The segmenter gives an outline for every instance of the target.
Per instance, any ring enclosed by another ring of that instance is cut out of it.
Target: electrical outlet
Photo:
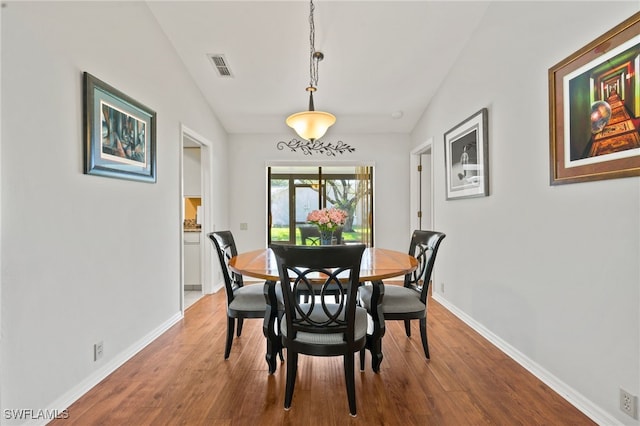
[[[246,223],[240,223],[240,230],[248,230],[248,224]]]
[[[635,419],[637,418],[637,397],[633,395],[629,392],[621,388],[620,389],[620,409],[628,415]]]
[[[440,289],[440,293],[444,294],[445,290],[445,286],[444,282],[441,282]]]
[[[103,354],[103,349],[104,349],[102,340],[98,343],[94,344],[94,361],[97,361],[102,358]]]

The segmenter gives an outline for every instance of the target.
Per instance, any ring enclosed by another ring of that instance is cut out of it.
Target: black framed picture
[[[156,182],[156,113],[152,110],[85,71],[84,76],[84,128],[85,138],[84,173],[89,174],[147,182]]]
[[[451,129],[444,134],[445,144],[446,197],[447,200],[485,196],[489,195],[488,131],[488,110],[484,108]]]

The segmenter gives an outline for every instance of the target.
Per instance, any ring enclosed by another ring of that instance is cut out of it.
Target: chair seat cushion
[[[420,293],[412,289],[396,285],[385,285],[384,290],[384,295],[382,303],[383,313],[402,313],[421,312],[425,310],[426,306],[420,301]],[[359,288],[360,296],[363,305],[367,310],[371,310],[371,300],[373,289],[373,285],[364,285]]]
[[[229,306],[230,309],[237,311],[266,311],[266,302],[264,294],[264,284],[252,284],[236,288],[234,292],[234,299]],[[279,282],[276,285],[276,297],[278,302],[279,308],[283,309],[283,300],[282,289]]]
[[[344,344],[343,333],[329,333],[325,334],[304,332],[298,332],[296,336],[296,341],[303,343],[332,345],[330,344]],[[354,339],[358,340],[366,336],[367,330],[367,313],[365,309],[356,306],[354,333]],[[320,321],[327,317],[320,304],[316,304],[310,316],[312,319]],[[281,320],[281,333],[283,337],[287,337],[286,313]],[[301,309],[306,312],[307,304],[301,304]]]
[[[263,285],[255,284],[251,285],[245,285],[234,290],[234,300],[230,303],[229,308],[238,311],[258,311],[266,309],[266,303],[263,291]]]

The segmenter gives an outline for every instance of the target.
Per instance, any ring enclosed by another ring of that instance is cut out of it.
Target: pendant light
[[[309,94],[309,107],[308,111],[299,112],[291,115],[286,119],[286,123],[289,127],[293,128],[300,137],[304,139],[312,142],[322,137],[330,126],[334,124],[336,120],[335,116],[327,112],[320,111],[316,111],[314,107],[313,94],[317,89],[318,75],[318,64],[324,57],[323,53],[315,50],[315,40],[314,7],[313,0],[310,0],[310,14],[309,18],[310,26],[310,81],[309,86],[305,89]]]

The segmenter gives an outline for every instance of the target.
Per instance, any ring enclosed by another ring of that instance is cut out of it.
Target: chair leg
[[[287,361],[287,373],[286,380],[285,399],[284,406],[285,410],[289,410],[291,406],[293,393],[295,386],[297,369],[298,353],[288,350]]]
[[[360,351],[359,357],[360,361],[360,371],[364,371],[365,369],[365,362],[366,352],[366,348],[362,348]]]
[[[353,352],[344,355],[344,370],[347,392],[350,414],[353,417],[357,416],[356,405],[355,384],[354,371],[354,353]]]
[[[235,319],[231,317],[228,317],[227,328],[227,333],[225,349],[224,359],[228,359],[233,341],[235,324]]]
[[[279,311],[276,320],[276,324],[277,332],[276,332],[279,344],[278,350],[278,354],[281,362],[284,362],[283,351],[283,346],[281,342],[281,324],[283,313]]]
[[[380,366],[383,359],[382,348],[382,337],[375,339],[372,338],[371,343],[370,350],[372,358],[372,370],[376,373],[380,373]]]
[[[422,318],[418,321],[420,321],[420,330],[422,343],[426,359],[430,359],[430,355],[429,353],[427,336],[426,325],[426,318]]]
[[[238,324],[237,333],[237,337],[240,337],[241,335],[242,330],[243,326],[243,318],[238,318]]]
[[[404,320],[404,322],[406,334],[409,337],[411,337],[411,331],[410,324],[410,320]]]

